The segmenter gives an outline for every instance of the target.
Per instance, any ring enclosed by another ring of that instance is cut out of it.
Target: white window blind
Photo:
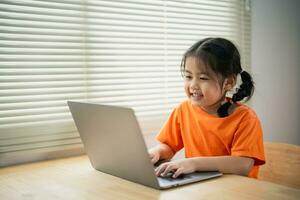
[[[58,152],[77,152],[82,150],[82,145],[66,103],[67,100],[86,100],[105,104],[129,106],[135,110],[144,134],[156,134],[168,116],[172,108],[185,98],[180,70],[181,56],[187,48],[196,41],[205,37],[225,37],[235,42],[240,49],[245,67],[250,67],[250,8],[249,1],[231,0],[180,0],[176,1],[156,0],[147,1],[129,0],[104,1],[100,0],[0,0],[0,166],[31,160],[47,158]]]

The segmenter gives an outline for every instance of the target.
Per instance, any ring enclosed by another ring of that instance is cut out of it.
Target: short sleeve
[[[263,165],[265,162],[264,152],[263,139],[263,135],[261,126],[260,121],[256,118],[251,118],[240,123],[240,124],[235,134],[233,139],[231,151],[231,155],[240,156],[250,157],[254,159],[255,160],[254,165]]]
[[[179,117],[180,110],[179,112],[180,107],[174,109],[166,122],[162,128],[159,133],[156,137],[156,139],[162,143],[166,144],[172,149],[174,153],[178,151],[183,148],[183,144],[181,135],[179,119],[180,115]]]

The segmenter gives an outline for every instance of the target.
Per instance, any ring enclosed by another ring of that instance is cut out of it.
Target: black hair
[[[204,63],[206,68],[208,68],[218,75],[222,75],[221,76],[223,80],[233,75],[236,76],[240,73],[242,82],[236,93],[232,96],[231,100],[220,106],[218,113],[219,117],[224,117],[228,116],[228,110],[231,104],[243,100],[245,97],[247,102],[252,97],[254,90],[254,84],[251,75],[247,72],[242,70],[240,59],[240,54],[238,50],[234,44],[230,41],[226,39],[222,38],[204,38],[194,44],[187,50],[183,56],[181,63],[181,72],[183,76],[185,69],[185,62],[188,57],[194,57],[200,60]]]

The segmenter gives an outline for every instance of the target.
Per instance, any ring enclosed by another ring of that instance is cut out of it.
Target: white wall
[[[272,141],[283,142],[300,145],[300,1],[296,0],[252,0],[252,73],[257,86],[252,101],[252,105],[261,119],[263,125],[265,141]]]

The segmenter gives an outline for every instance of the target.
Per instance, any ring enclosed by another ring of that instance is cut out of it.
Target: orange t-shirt
[[[185,149],[185,155],[187,158],[205,156],[223,156],[228,155],[250,157],[255,160],[254,165],[248,176],[250,177],[257,178],[259,166],[265,163],[262,130],[260,122],[254,111],[247,106],[239,103],[233,113],[226,117],[220,118],[207,113],[197,106],[193,106],[189,101],[185,101],[174,109],[167,121],[156,137],[160,142],[168,145],[175,152],[176,152],[183,148]]]

